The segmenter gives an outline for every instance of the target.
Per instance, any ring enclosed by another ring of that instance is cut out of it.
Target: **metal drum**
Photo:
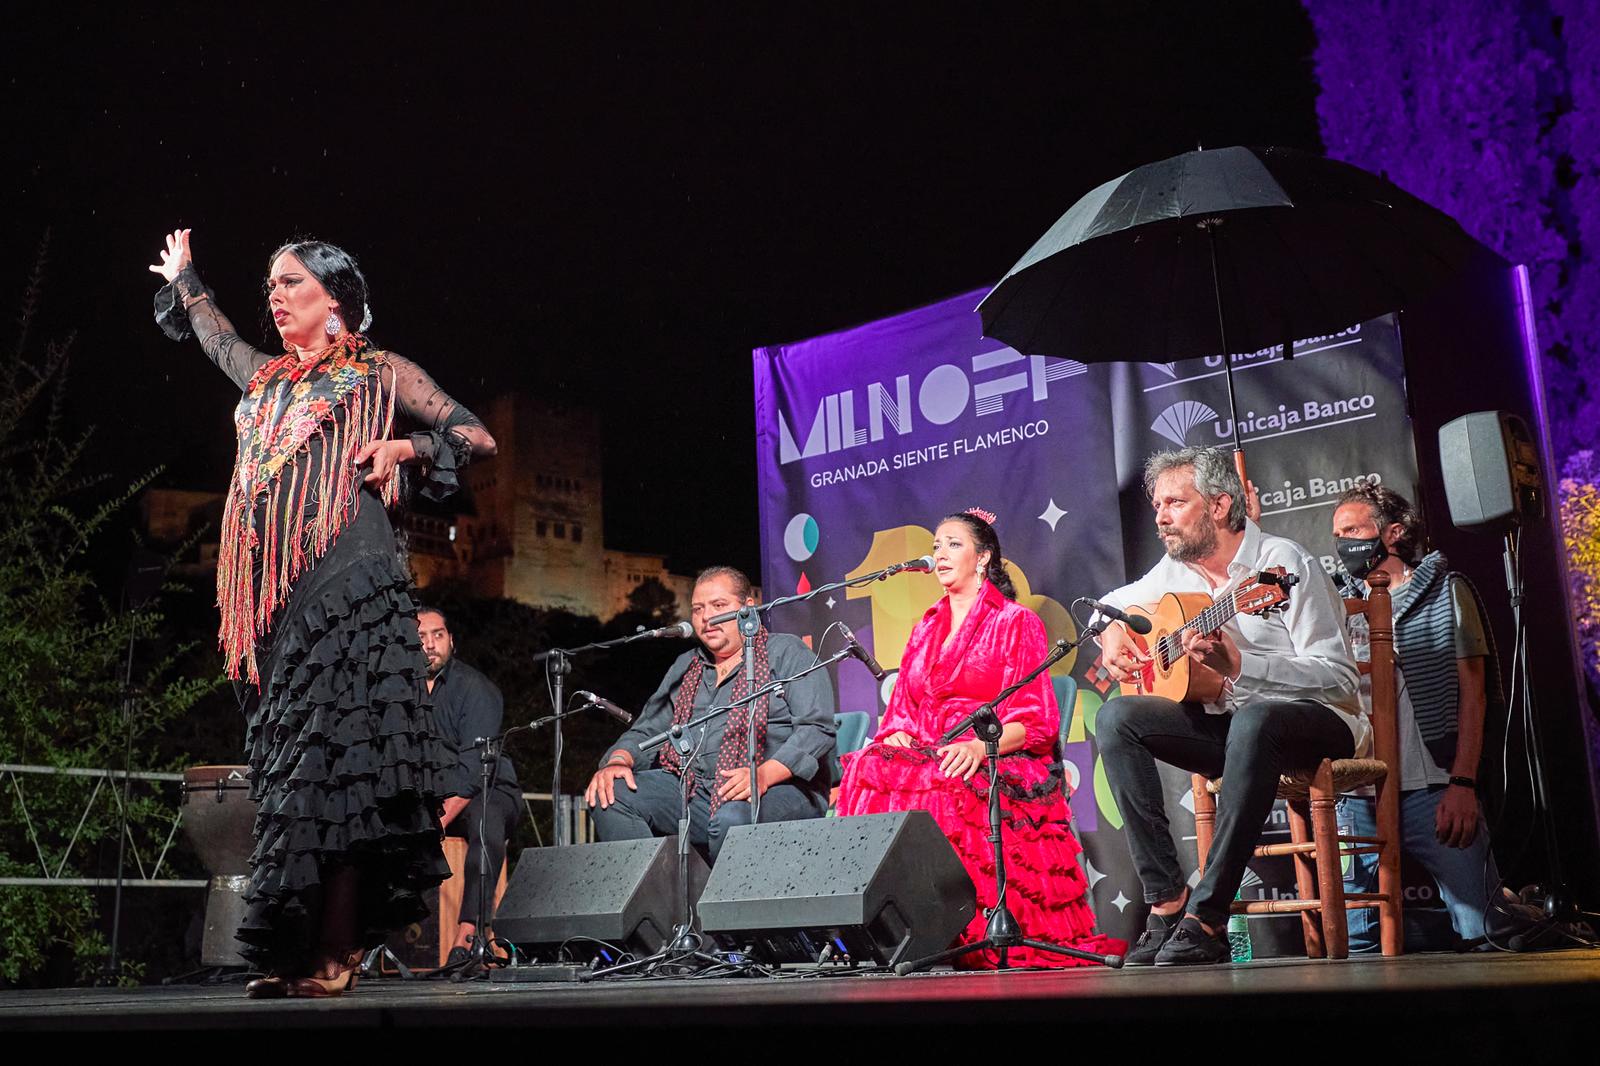
[[[240,955],[234,934],[245,918],[244,894],[248,884],[249,858],[253,849],[257,804],[248,797],[247,766],[198,766],[184,771],[180,808],[183,828],[211,876],[207,898],[201,960],[203,966],[234,967],[248,965]]]

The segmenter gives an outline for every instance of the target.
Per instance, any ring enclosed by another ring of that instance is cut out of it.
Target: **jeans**
[[[1313,767],[1324,758],[1350,758],[1355,740],[1343,714],[1313,701],[1255,701],[1228,715],[1207,714],[1200,705],[1147,696],[1121,696],[1106,702],[1097,715],[1096,737],[1111,789],[1124,819],[1126,835],[1147,903],[1163,902],[1181,895],[1185,883],[1167,820],[1157,760],[1206,776],[1223,778],[1213,840],[1204,875],[1194,890],[1186,910],[1214,929],[1223,924],[1275,799],[1281,773]]]
[[[1454,848],[1438,841],[1435,832],[1436,811],[1445,793],[1444,786],[1403,791],[1400,798],[1401,845],[1403,853],[1419,861],[1434,879],[1457,935],[1464,941],[1484,938],[1489,897],[1501,881],[1490,848],[1488,829],[1480,811],[1476,836],[1466,848]],[[1376,801],[1368,797],[1345,796],[1338,801],[1338,820],[1341,831],[1363,836],[1377,836]],[[1379,951],[1378,917],[1373,909],[1350,910],[1347,917],[1351,953]],[[1378,855],[1362,854],[1350,857],[1344,882],[1346,892],[1378,892]]]
[[[615,784],[615,801],[609,808],[592,807],[589,813],[601,842],[676,835],[682,808],[680,777],[664,769],[635,770],[636,792],[619,779]],[[713,864],[730,829],[751,823],[749,802],[724,801],[713,816],[710,812],[710,781],[703,778],[690,802],[690,843],[705,850]],[[826,814],[827,796],[788,780],[771,787],[761,797],[760,812],[763,823],[822,817]]]

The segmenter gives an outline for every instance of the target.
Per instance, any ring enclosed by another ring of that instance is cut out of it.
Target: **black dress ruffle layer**
[[[381,502],[364,490],[357,515],[330,550],[300,581],[274,621],[268,645],[258,650],[263,688],[246,688],[247,748],[253,798],[259,801],[245,921],[236,934],[245,957],[261,968],[286,973],[307,972],[319,943],[324,883],[339,866],[358,870],[359,947],[377,946],[394,930],[427,916],[423,893],[449,876],[440,845],[440,800],[454,759],[434,732],[414,603]]]

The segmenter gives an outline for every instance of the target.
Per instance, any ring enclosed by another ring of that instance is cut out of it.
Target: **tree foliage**
[[[64,413],[72,337],[45,343],[36,352],[30,336],[43,290],[44,256],[41,252],[24,293],[16,346],[0,358],[0,762],[57,768],[121,767],[130,735],[134,769],[160,769],[144,759],[152,736],[219,684],[216,678],[185,676],[173,667],[187,649],[164,640],[159,600],[126,610],[97,587],[91,563],[96,550],[106,550],[112,522],[155,475],[155,471],[114,493],[105,489],[106,478],[82,470],[90,431],[70,428]],[[116,871],[96,862],[103,852],[114,856],[118,825],[108,790],[79,827],[94,779],[24,775],[9,781],[0,799],[0,877],[112,877]],[[80,888],[0,886],[0,983],[38,982],[48,962],[70,954],[82,975],[100,963],[105,950],[94,894]],[[139,847],[157,851],[174,815],[175,796],[135,787],[130,798],[130,828]],[[131,686],[123,677],[132,663]]]
[[[1600,691],[1600,458],[1591,450],[1577,452],[1566,464],[1559,485],[1560,521],[1569,562],[1570,596],[1575,615],[1584,670],[1592,685]]]
[[[1328,155],[1386,175],[1403,188],[1455,217],[1467,231],[1510,260],[1530,267],[1557,456],[1600,445],[1600,198],[1600,25],[1580,0],[1422,0],[1402,4],[1384,0],[1303,0],[1317,32],[1318,117]]]

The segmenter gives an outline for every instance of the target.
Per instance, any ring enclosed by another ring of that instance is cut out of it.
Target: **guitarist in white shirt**
[[[1185,628],[1179,639],[1195,676],[1187,702],[1146,694],[1111,698],[1097,714],[1096,739],[1151,911],[1144,931],[1125,957],[1127,965],[1186,965],[1228,962],[1229,954],[1223,934],[1229,910],[1275,797],[1279,774],[1316,765],[1322,759],[1366,755],[1371,731],[1359,695],[1359,679],[1344,626],[1344,610],[1331,581],[1315,557],[1293,541],[1266,534],[1246,517],[1246,497],[1230,453],[1220,449],[1190,448],[1151,456],[1144,479],[1167,556],[1142,578],[1101,598],[1115,608],[1154,603],[1168,593],[1203,593],[1224,602],[1260,571],[1279,566],[1295,579],[1286,605],[1274,614],[1234,614],[1213,634]],[[1204,876],[1191,891],[1187,888],[1166,817],[1157,761],[1222,779],[1215,834]],[[1151,658],[1119,622],[1101,636],[1103,666],[1129,692]]]

